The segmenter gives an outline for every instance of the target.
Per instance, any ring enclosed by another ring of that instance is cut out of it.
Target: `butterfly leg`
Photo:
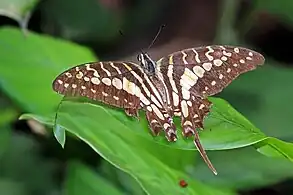
[[[193,121],[195,125],[195,127],[202,131],[203,128],[203,122],[205,118],[208,114],[210,112],[210,108],[212,104],[211,102],[206,99],[196,98],[196,100],[192,103],[196,104],[194,105],[193,116]]]
[[[155,112],[147,110],[146,113],[146,117],[149,123],[151,129],[154,135],[157,136],[162,130],[163,129],[165,133],[165,135],[168,141],[175,141],[177,140],[176,129],[175,125],[173,122],[172,117],[171,117],[167,114],[163,114],[161,111],[157,110],[155,111],[157,112],[161,112],[158,117],[158,115]]]
[[[160,124],[156,118],[153,114],[152,112],[148,112],[147,110],[146,115],[146,117],[149,123],[150,128],[154,136],[158,136],[162,129],[161,125]]]
[[[213,166],[206,153],[200,141],[199,135],[197,129],[199,128],[203,128],[203,123],[202,121],[209,111],[209,107],[211,104],[208,100],[196,99],[198,100],[194,101],[181,105],[181,123],[183,131],[183,136],[188,137],[194,135],[194,143],[201,156],[210,169],[215,173],[213,174],[217,174],[216,170]]]

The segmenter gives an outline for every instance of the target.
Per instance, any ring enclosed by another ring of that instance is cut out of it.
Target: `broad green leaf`
[[[65,194],[72,195],[78,195],[82,194],[91,195],[91,194],[96,195],[103,195],[106,193],[110,195],[121,195],[125,194],[118,190],[115,186],[105,179],[99,175],[98,174],[97,172],[82,164],[77,162],[70,162],[66,172],[67,173],[65,181],[64,190],[65,188]]]
[[[185,170],[186,168],[194,166],[194,161],[197,154],[194,150],[180,150],[156,143],[150,139],[145,139],[145,136],[141,136],[142,133],[140,129],[136,129],[120,122],[113,117],[108,110],[102,107],[86,103],[82,104],[75,102],[69,102],[65,101],[60,109],[59,116],[59,124],[63,127],[83,140],[93,148],[97,152],[116,167],[132,175],[149,194],[231,194],[228,192],[223,192],[207,186],[191,178]],[[51,118],[31,115],[22,115],[23,119],[31,117],[44,123],[50,123]],[[178,185],[179,179],[185,179],[189,184],[189,188],[182,188]],[[212,174],[210,171],[208,174]]]
[[[33,9],[36,5],[38,2],[38,0],[1,0],[0,3],[0,15],[3,15],[11,18],[17,21],[23,29],[25,29],[29,20],[31,13]]]
[[[257,150],[265,155],[273,157],[282,157],[291,160],[293,163],[293,143],[289,143],[279,140],[275,138],[269,138],[259,145],[258,146]]]
[[[107,161],[106,160],[102,160],[100,165],[98,169],[98,172],[105,178],[109,180],[114,184],[117,186],[118,186],[124,190],[127,194],[143,195],[147,194],[145,192],[140,186],[135,179],[128,174],[115,167]]]
[[[293,177],[293,169],[292,162],[287,159],[283,158],[273,158],[268,155],[263,155],[255,150],[255,145],[251,146],[234,150],[229,150],[213,152],[209,152],[209,156],[216,167],[219,174],[215,177],[208,173],[209,170],[206,169],[206,164],[199,159],[198,163],[194,167],[190,167],[189,171],[193,177],[198,179],[198,180],[210,185],[221,188],[225,187],[230,189],[241,190],[245,190],[255,188],[260,188],[266,186],[277,184],[277,183]]]
[[[0,61],[1,65],[0,78],[0,87],[25,110],[35,113],[53,113],[57,107],[58,102],[61,100],[61,96],[55,93],[52,89],[52,82],[56,76],[67,68],[78,64],[95,60],[93,53],[88,49],[75,44],[57,39],[44,35],[40,35],[29,32],[25,38],[18,29],[6,27],[0,29]]]
[[[108,109],[102,106],[85,103],[71,102],[64,102],[60,110],[60,124],[65,128],[82,139],[90,145],[106,159],[125,171],[124,166],[131,165],[132,158],[123,159],[123,163],[115,163],[120,156],[127,156],[131,154],[131,150],[137,149],[136,154],[140,156],[147,164],[151,164],[146,156],[150,154],[159,161],[163,162],[171,167],[175,167],[181,169],[185,167],[183,173],[188,173],[185,169],[196,173],[196,169],[189,169],[193,166],[193,160],[189,160],[195,157],[197,153],[187,153],[195,147],[191,144],[191,140],[188,141],[178,140],[179,145],[173,144],[155,139],[155,144],[148,131],[142,124],[137,121],[123,117],[124,113],[115,109]],[[206,120],[206,129],[200,134],[205,136],[200,137],[206,149],[215,150],[230,149],[243,147],[266,141],[267,137],[223,100],[216,98],[212,98],[214,105],[211,113]],[[251,164],[251,159],[245,159],[245,154],[241,162],[246,162],[252,166],[248,167],[256,172],[250,176],[244,174],[245,178],[240,177],[238,182],[220,178],[227,187],[248,187],[240,183],[249,178],[261,185],[267,182],[274,182],[286,175],[290,177],[293,173],[288,172],[289,166],[284,167],[282,174],[270,180],[257,180],[258,173],[253,166],[261,165],[261,161],[254,161],[255,163]],[[38,116],[22,115],[23,119],[32,117],[46,124],[50,124],[50,118],[45,118]],[[195,178],[209,177],[210,172],[201,172],[207,169],[205,165],[198,171],[202,173]],[[218,156],[215,164],[217,169],[217,164],[222,164],[226,167],[227,160],[224,160]],[[164,145],[172,151],[168,154],[164,149],[160,150],[159,147]],[[117,151],[117,148],[121,149],[125,146],[127,152]],[[225,174],[226,170],[222,169],[218,175]],[[123,139],[125,143],[121,143],[116,139]],[[209,137],[206,135],[214,133],[214,137]],[[137,147],[142,147],[144,151],[139,151]],[[238,167],[239,174],[244,170]],[[213,139],[216,144],[206,140]],[[179,162],[170,159],[182,159]],[[263,167],[262,171],[270,168],[268,167]],[[229,174],[235,174],[234,172],[228,171]],[[156,146],[147,146],[152,143]],[[226,142],[220,142],[223,138]],[[116,153],[111,157],[110,153]],[[226,154],[226,158],[232,157]],[[182,150],[171,150],[177,148]],[[132,171],[132,172],[135,167],[131,166]],[[95,146],[95,142],[100,143]],[[246,164],[241,164],[244,168]],[[135,174],[135,178],[140,178]],[[65,126],[70,124],[71,127]],[[157,148],[152,151],[153,147]],[[187,150],[183,152],[182,149]],[[203,160],[197,159],[201,162]]]

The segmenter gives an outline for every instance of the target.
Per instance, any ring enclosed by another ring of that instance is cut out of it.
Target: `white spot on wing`
[[[112,81],[112,85],[118,89],[121,90],[122,88],[122,83],[120,79],[118,78],[113,78]]]
[[[223,61],[227,61],[229,59],[225,56],[222,56],[221,59]]]
[[[230,57],[232,56],[232,53],[228,52],[227,53],[224,49],[223,51],[223,55]]]
[[[181,103],[181,109],[182,113],[185,118],[188,117],[188,108],[187,104],[185,100],[182,100]]]
[[[202,67],[198,66],[194,66],[193,68],[193,72],[199,77],[202,78],[204,75],[205,71]]]
[[[182,76],[181,77],[180,82],[181,86],[185,87],[188,90],[192,87],[197,83],[198,78],[190,69],[186,68],[185,69],[185,70]]]
[[[188,106],[191,107],[192,107],[192,102],[188,100],[187,103]]]
[[[169,81],[174,92],[175,91],[177,94],[178,92],[178,90],[176,86],[175,82],[173,78],[173,65],[169,65],[168,68],[167,77],[168,75]]]
[[[192,123],[189,121],[185,121],[183,125],[184,126],[192,126]]]
[[[199,110],[203,109],[205,106],[206,105],[202,104],[199,106]]]
[[[72,74],[68,72],[66,72],[65,75],[69,78],[73,77],[72,76]]]
[[[76,73],[76,78],[79,79],[81,79],[83,76],[83,74],[80,70],[77,75]]]
[[[147,106],[147,110],[151,112],[152,112],[152,110],[151,106]]]
[[[182,95],[185,100],[189,100],[190,98],[190,92],[184,88],[182,88]]]
[[[174,92],[172,92],[173,96],[173,104],[176,108],[179,104],[179,96]]]
[[[99,85],[100,84],[100,80],[96,77],[92,77],[94,78],[91,78],[91,82],[96,85]]]
[[[109,86],[111,85],[111,80],[108,78],[102,78],[102,82],[106,85]]]
[[[208,71],[211,70],[212,66],[212,63],[203,63],[203,65],[202,65],[204,69]]]
[[[221,66],[223,63],[223,61],[219,59],[215,59],[213,62],[215,66]]]
[[[164,123],[163,128],[166,129],[170,127],[170,124],[166,123]]]
[[[85,75],[84,80],[85,82],[86,80],[86,82],[90,80],[88,76],[87,78]]]

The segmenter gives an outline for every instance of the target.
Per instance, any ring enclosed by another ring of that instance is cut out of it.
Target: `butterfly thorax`
[[[146,53],[142,53],[137,56],[138,61],[140,62],[140,66],[142,67],[144,71],[152,81],[155,86],[160,94],[160,97],[161,95],[163,101],[163,105],[162,105],[166,110],[167,113],[169,109],[170,110],[169,106],[167,99],[167,90],[165,85],[164,84],[163,79],[158,72],[157,68],[156,70],[157,64],[153,59],[152,61],[151,57]]]

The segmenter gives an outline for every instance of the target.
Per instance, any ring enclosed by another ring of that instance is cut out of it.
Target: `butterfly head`
[[[156,63],[157,62],[153,61],[147,53],[142,53],[138,55],[137,58],[140,63],[140,65],[146,72],[150,74],[154,74],[155,73],[155,69]]]

